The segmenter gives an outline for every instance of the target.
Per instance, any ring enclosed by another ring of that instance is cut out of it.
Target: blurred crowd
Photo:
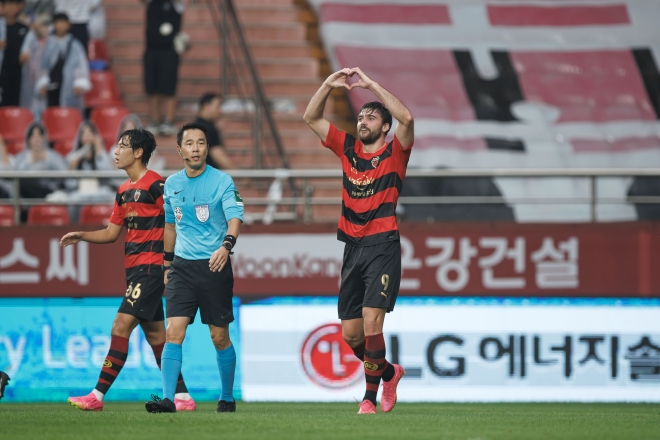
[[[120,134],[127,129],[143,127],[140,119],[125,108],[117,87],[104,43],[106,23],[102,0],[0,0],[0,170],[114,170],[114,150]],[[148,98],[148,117],[145,129],[162,136],[171,136],[178,130],[173,122],[176,99],[179,56],[188,49],[187,36],[180,31],[185,0],[142,0],[145,7],[144,87]],[[52,202],[111,203],[120,182],[111,179],[40,179],[21,179],[18,191],[21,198],[46,199]],[[222,136],[217,126],[220,116],[221,97],[209,92],[201,97],[196,121],[205,125],[209,134],[209,165],[223,169],[234,168],[234,164],[224,149]],[[14,198],[15,187],[12,182],[0,180],[0,198]],[[165,168],[164,158],[155,154],[149,164],[151,169],[160,170]],[[94,98],[102,95],[110,89],[112,97],[100,101]],[[106,84],[97,80],[102,74]],[[108,79],[114,87],[106,87]],[[106,52],[104,57],[94,52]]]

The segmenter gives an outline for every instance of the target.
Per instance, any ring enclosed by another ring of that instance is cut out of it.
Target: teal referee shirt
[[[201,174],[192,178],[187,176],[185,169],[167,178],[164,188],[164,206],[166,223],[174,223],[176,230],[175,255],[186,260],[208,260],[216,250],[220,248],[227,232],[229,219],[237,218],[243,221],[244,205],[231,177],[227,174],[208,165]]]

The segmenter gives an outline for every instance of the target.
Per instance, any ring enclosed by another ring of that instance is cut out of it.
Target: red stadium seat
[[[48,130],[49,140],[53,142],[64,141],[72,142],[75,138],[82,119],[80,112],[75,108],[61,107],[49,107],[44,112],[42,116],[42,121]]]
[[[92,110],[90,118],[92,122],[96,125],[104,141],[106,150],[113,149],[117,142],[116,136],[121,122],[123,118],[130,114],[129,110],[123,107],[100,107]]]
[[[6,205],[0,205],[0,227],[7,226],[14,226],[14,207]]]
[[[92,71],[90,74],[90,79],[92,84],[92,88],[85,96],[85,103],[86,107],[115,106],[121,106],[122,104],[120,93],[114,74],[110,71]]]
[[[61,140],[56,142],[53,149],[63,157],[66,157],[73,149],[73,145],[74,141],[72,140]]]
[[[103,40],[95,39],[90,39],[88,45],[88,56],[89,60],[102,60],[109,61],[108,51],[105,43]]]
[[[9,154],[15,154],[23,148],[24,143],[25,131],[27,127],[33,120],[33,115],[29,109],[18,107],[0,107],[0,134],[7,145]]]
[[[88,205],[82,207],[80,212],[79,223],[81,225],[101,225],[108,226],[109,220],[113,210],[113,205]]]
[[[25,142],[22,138],[21,140],[9,141],[5,141],[7,152],[12,155],[15,155],[19,153],[24,149],[25,145]]]
[[[27,223],[29,225],[52,225],[50,226],[67,225],[70,223],[70,218],[66,206],[58,205],[36,205],[29,208]]]

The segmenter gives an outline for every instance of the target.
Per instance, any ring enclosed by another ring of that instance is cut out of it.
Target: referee
[[[233,290],[233,274],[229,257],[230,251],[236,243],[243,217],[243,202],[230,176],[206,164],[206,157],[208,153],[207,133],[203,125],[192,122],[184,125],[177,133],[177,149],[184,162],[184,169],[168,178],[164,188],[165,231],[164,236],[164,263],[166,290],[166,308],[167,322],[166,341],[162,356],[162,370],[163,398],[155,397],[145,405],[148,413],[176,412],[173,398],[182,363],[182,346],[188,325],[193,322],[199,308],[202,323],[208,324],[215,349],[221,381],[221,395],[216,412],[235,412],[236,405],[232,393],[236,363],[236,354],[229,337],[229,325],[234,319],[232,306]]]

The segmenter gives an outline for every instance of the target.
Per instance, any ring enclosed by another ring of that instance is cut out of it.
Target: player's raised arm
[[[346,82],[350,74],[350,69],[346,68],[334,73],[327,78],[311,99],[303,116],[304,120],[323,142],[325,142],[330,128],[330,122],[322,116],[326,102],[333,89],[337,88],[344,87],[350,90],[350,86]]]
[[[84,241],[96,244],[101,244],[112,243],[116,241],[120,234],[123,226],[112,223],[109,223],[106,229],[94,231],[84,231],[70,232],[61,237],[60,246],[65,247],[69,245],[75,244],[80,241]]]
[[[359,79],[357,83],[352,84],[349,89],[358,87],[370,90],[385,106],[399,123],[395,131],[395,134],[401,144],[403,149],[407,149],[412,146],[414,139],[414,121],[411,113],[400,100],[384,88],[361,71],[360,67],[350,68],[350,76],[357,75]]]

